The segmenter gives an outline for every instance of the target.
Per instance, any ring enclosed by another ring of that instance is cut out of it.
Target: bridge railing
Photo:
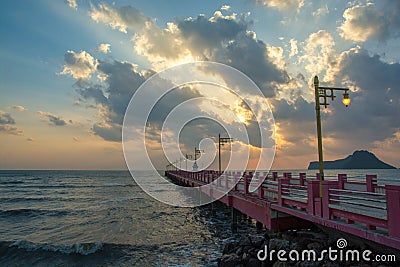
[[[400,186],[396,185],[389,185],[381,186],[376,184],[376,175],[367,175],[364,183],[364,187],[360,187],[361,182],[357,182],[347,181],[346,175],[339,175],[338,181],[323,181],[322,210],[322,217],[326,219],[341,219],[349,224],[353,224],[357,223],[362,225],[369,230],[374,230],[378,228],[382,230],[387,231],[389,236],[393,237],[400,238]]]

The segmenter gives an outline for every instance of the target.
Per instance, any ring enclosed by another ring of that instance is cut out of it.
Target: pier
[[[277,172],[267,173],[253,172],[227,172],[221,173],[217,171],[206,170],[197,172],[189,172],[181,170],[169,170],[164,173],[168,178],[182,185],[193,187],[198,187],[201,192],[213,198],[218,194],[218,189],[222,192],[236,184],[228,193],[218,200],[232,208],[232,229],[236,230],[238,214],[240,212],[256,220],[258,226],[262,225],[270,230],[298,229],[308,227],[312,224],[317,224],[386,246],[400,250],[400,185],[378,185],[377,175],[366,175],[365,179],[354,181],[348,178],[346,174],[340,174],[335,179],[320,181],[318,173],[315,177],[306,177],[306,173],[299,173],[296,177],[287,171],[279,177]],[[253,178],[265,178],[264,182],[254,191],[250,193],[249,186]],[[202,186],[217,181],[215,186],[212,190]],[[320,185],[322,181],[322,197],[320,191]]]

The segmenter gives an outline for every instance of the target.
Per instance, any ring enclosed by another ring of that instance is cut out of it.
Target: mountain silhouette
[[[340,159],[332,161],[324,161],[324,169],[396,169],[396,167],[390,165],[380,160],[372,153],[368,151],[364,150],[357,150],[352,154],[343,159]],[[319,169],[319,165],[318,161],[314,161],[309,163],[308,169],[311,170],[315,169]]]

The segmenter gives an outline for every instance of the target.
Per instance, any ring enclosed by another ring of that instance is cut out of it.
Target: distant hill
[[[357,150],[351,155],[345,158],[332,161],[324,161],[324,169],[396,169],[396,167],[390,165],[380,160],[372,153],[368,151],[364,150]],[[309,163],[308,169],[311,170],[315,169],[319,169],[319,165],[318,161],[314,161]]]

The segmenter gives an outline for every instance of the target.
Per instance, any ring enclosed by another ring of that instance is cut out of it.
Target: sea
[[[233,234],[230,229],[230,210],[221,204],[215,204],[213,211],[210,205],[192,208],[173,207],[155,200],[146,194],[136,183],[128,171],[88,171],[54,170],[0,170],[0,266],[217,266],[217,260],[222,254],[223,244],[230,240],[239,238],[243,233],[256,234],[257,230],[253,221],[246,219],[239,223],[239,233]],[[326,177],[332,177],[340,173],[348,173],[350,178],[361,179],[367,174],[378,174],[378,181],[385,183],[398,183],[400,178],[400,170],[327,170]],[[315,176],[315,171],[306,171],[309,176]],[[144,171],[137,175],[150,175]],[[304,171],[294,170],[294,174]]]

